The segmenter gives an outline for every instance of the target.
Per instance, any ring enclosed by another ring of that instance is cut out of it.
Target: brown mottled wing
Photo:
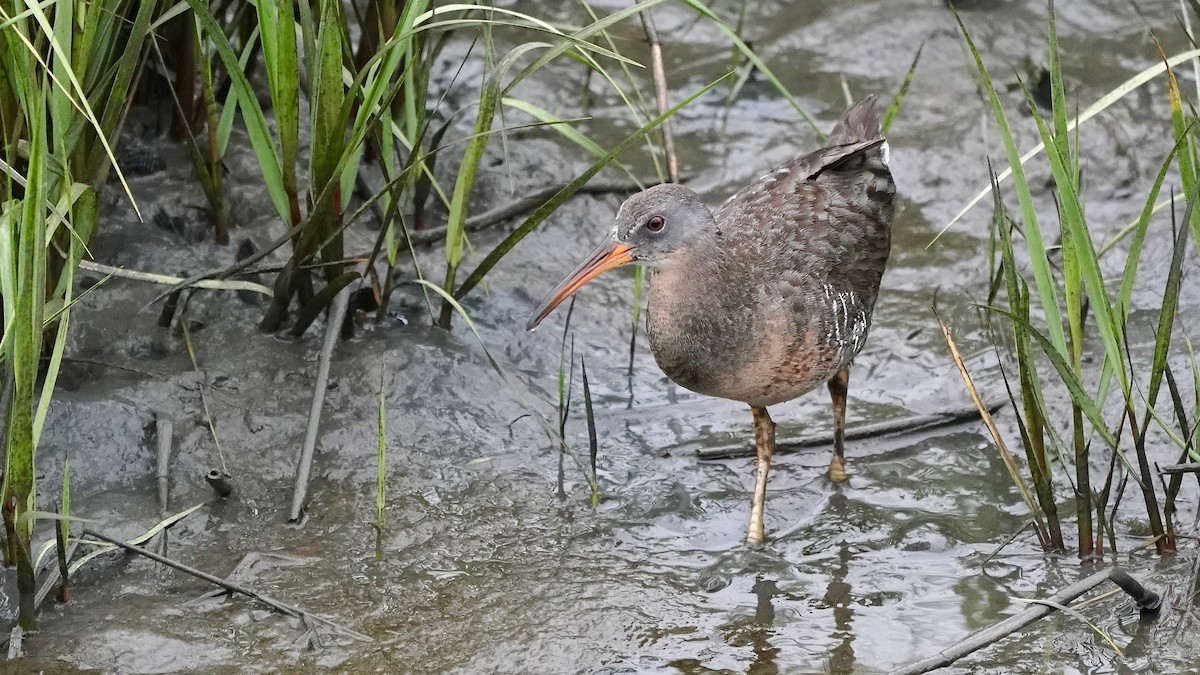
[[[887,144],[880,131],[879,112],[871,98],[850,107],[832,131],[829,146],[793,160],[734,195],[714,214],[726,242],[750,268],[743,276],[757,287],[744,289],[754,299],[759,313],[791,325],[794,339],[815,335],[829,355],[829,368],[843,368],[860,351],[869,329],[871,314],[890,249],[890,231],[893,218],[895,186],[887,162]]]

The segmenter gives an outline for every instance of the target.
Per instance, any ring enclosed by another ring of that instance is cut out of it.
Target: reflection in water
[[[775,618],[775,610],[771,600],[780,593],[774,580],[763,580],[760,576],[751,590],[757,596],[754,623],[749,632],[750,641],[755,657],[747,673],[753,675],[773,675],[780,672],[776,660],[780,650],[771,644],[769,639],[774,633],[772,628]]]
[[[734,620],[727,626],[725,638],[731,646],[741,649],[749,647],[753,654],[753,659],[746,671],[750,675],[775,675],[786,670],[779,665],[781,649],[772,642],[778,632],[775,627],[776,611],[773,600],[778,597],[793,601],[801,599],[779,589],[776,581],[758,576],[750,591],[757,597],[753,618],[744,616]],[[835,675],[853,673],[855,668],[855,653],[853,647],[855,636],[852,624],[854,616],[852,588],[846,580],[853,555],[849,544],[842,542],[838,544],[837,563],[829,572],[830,581],[820,603],[826,608],[832,609],[834,621],[833,639],[834,645],[829,655],[826,671]],[[683,673],[713,673],[694,660],[676,661],[670,664]]]
[[[839,543],[838,562],[836,566],[830,573],[830,581],[823,599],[825,604],[833,609],[835,624],[832,636],[836,644],[830,655],[829,672],[835,674],[852,673],[854,669],[855,655],[853,648],[854,634],[852,627],[853,612],[851,586],[846,580],[850,561],[852,557],[848,543],[844,542]]]

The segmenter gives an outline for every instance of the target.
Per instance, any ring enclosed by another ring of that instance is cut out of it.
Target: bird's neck
[[[649,303],[652,310],[658,309],[661,319],[680,318],[684,315],[709,313],[716,308],[714,304],[728,299],[730,283],[734,281],[736,261],[730,259],[720,247],[697,241],[694,246],[677,252],[668,259],[651,268],[649,276]]]
[[[752,323],[749,319],[753,298],[749,297],[742,279],[742,266],[717,245],[681,251],[669,261],[652,269],[649,282],[649,304],[647,314],[647,331],[656,360],[667,375],[690,390],[704,392],[710,379],[722,377],[713,366],[718,364],[735,365],[751,340]]]

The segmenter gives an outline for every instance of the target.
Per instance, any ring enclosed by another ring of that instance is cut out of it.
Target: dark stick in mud
[[[61,604],[69,601],[69,566],[70,560],[73,555],[73,549],[68,546],[69,527],[67,522],[62,522],[55,527],[56,561],[61,582],[59,586],[58,600]],[[69,510],[65,502],[58,508],[58,513],[63,514]],[[38,610],[37,596],[35,592],[34,612]]]
[[[173,422],[168,416],[158,413],[155,420],[156,428],[157,452],[157,469],[156,473],[158,502],[160,507],[160,518],[166,518],[169,514],[168,510],[169,502],[169,474],[171,447],[173,440]]]
[[[988,646],[1057,610],[1049,604],[1035,604],[1016,615],[972,635],[936,655],[891,671],[888,675],[918,675],[947,666],[971,653]],[[1158,595],[1147,590],[1125,573],[1116,568],[1109,568],[1077,582],[1046,599],[1047,603],[1063,605],[1072,601],[1107,581],[1112,581],[1133,598],[1144,615],[1157,612],[1160,602]]]
[[[214,491],[217,496],[222,499],[228,498],[233,492],[233,486],[231,480],[231,475],[224,472],[219,469],[214,468],[205,475],[205,480]]]
[[[865,425],[848,426],[845,431],[845,440],[860,440],[927,430],[980,420],[980,413],[976,407],[972,406],[929,415],[917,415]],[[775,455],[794,453],[808,448],[829,445],[834,441],[832,432],[788,441],[780,440],[776,443]],[[755,451],[753,447],[739,445],[734,447],[702,449],[697,451],[697,457],[702,460],[734,459],[755,456]],[[995,412],[1004,406],[1004,401],[997,400],[987,404],[988,412]]]
[[[1175,475],[1189,473],[1195,473],[1200,474],[1200,463],[1190,462],[1163,466],[1158,467],[1158,473],[1165,475]]]
[[[90,529],[83,529],[83,536],[109,543],[124,550],[141,555],[176,570],[180,571],[218,586],[232,593],[238,593],[255,599],[285,614],[304,619],[310,619],[324,624],[348,636],[364,642],[373,642],[372,638],[326,618],[308,612],[299,607],[281,602],[252,589],[191,567],[155,553],[139,546],[133,545]]]
[[[330,308],[326,325],[323,345],[319,356],[318,369],[309,417],[305,440],[298,463],[289,522],[296,522],[301,519],[305,505],[313,455],[328,382],[330,365],[347,307],[351,289],[348,285],[338,293]]]

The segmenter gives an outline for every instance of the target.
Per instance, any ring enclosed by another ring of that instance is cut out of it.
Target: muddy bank
[[[235,496],[206,506],[171,530],[169,555],[223,576],[249,553],[271,553],[243,581],[372,636],[365,646],[278,616],[245,599],[195,601],[208,587],[139,559],[108,557],[79,574],[72,603],[43,612],[40,633],[28,641],[31,668],[109,672],[875,672],[924,656],[1023,607],[1013,596],[1045,595],[1089,573],[1072,558],[1045,557],[1027,534],[996,550],[1024,525],[1026,511],[978,424],[849,446],[851,482],[837,488],[824,479],[825,448],[779,459],[770,484],[767,550],[749,555],[741,547],[753,474],[749,461],[697,462],[694,450],[749,442],[750,415],[738,404],[695,396],[664,379],[640,336],[632,376],[627,371],[631,300],[628,274],[612,273],[581,293],[574,320],[575,352],[587,358],[600,432],[600,506],[591,509],[586,473],[570,458],[563,465],[565,499],[558,496],[559,455],[531,413],[552,419],[563,315],[530,334],[523,327],[533,305],[609,226],[620,196],[576,198],[513,251],[466,304],[488,348],[508,373],[502,382],[462,322],[450,333],[431,328],[422,295],[407,287],[393,321],[364,329],[337,349],[318,448],[308,519],[299,527],[284,524],[315,373],[318,329],[292,345],[255,331],[262,309],[225,294],[204,293],[192,303],[193,337]],[[986,181],[984,155],[1000,156],[944,2],[798,2],[749,8],[746,34],[825,129],[842,108],[842,77],[854,94],[894,91],[918,44],[926,44],[919,72],[890,140],[900,195],[893,256],[870,341],[853,370],[850,417],[856,423],[957,408],[967,401],[931,315],[933,293],[983,385],[1003,391],[973,304],[983,298],[988,211],[976,211],[931,249],[926,246],[943,223]],[[63,460],[70,457],[74,508],[113,535],[133,536],[158,521],[151,423],[156,413],[174,418],[173,509],[213,499],[202,475],[221,462],[204,421],[197,383],[179,333],[155,327],[157,288],[113,278],[82,303],[41,451],[39,488],[47,506],[60,485]],[[716,92],[682,113],[676,125],[684,171],[714,205],[748,180],[816,142],[768,84],[753,79],[733,105]],[[1087,611],[1128,653],[1119,663],[1088,627],[1066,618],[1050,619],[946,672],[1182,672],[1197,656],[1160,629],[1138,625],[1116,598]],[[1119,104],[1082,134],[1091,212],[1113,232],[1134,217],[1158,163],[1169,149],[1164,97],[1159,86]],[[1171,5],[1134,8],[1118,2],[1059,2],[1060,27],[1072,94],[1085,105],[1156,59],[1146,26],[1179,48]],[[93,251],[98,262],[169,274],[231,263],[235,251],[137,220],[112,190]],[[590,161],[546,132],[493,148],[475,202],[482,209],[580,170]],[[1044,7],[1034,1],[989,3],[964,14],[995,73],[1008,73],[1043,54]],[[720,34],[672,5],[657,13],[676,101],[723,73],[729,59]],[[143,210],[192,220],[202,203],[186,154],[146,126],[140,130],[166,169],[132,181]],[[235,236],[265,243],[281,232],[244,145],[229,157]],[[1138,547],[1141,512],[1131,505],[1121,524],[1120,554],[1109,558],[1160,590],[1185,584],[1191,551],[1165,561]],[[583,76],[566,65],[520,87],[520,96],[575,115]],[[382,560],[374,560],[376,423],[381,371],[387,411],[387,507]],[[829,429],[832,417],[820,392],[772,410],[783,438]],[[593,84],[597,97],[583,129],[605,143],[628,131],[619,102]],[[1152,270],[1134,297],[1145,321],[1152,320],[1163,281]],[[1192,330],[1200,293],[1185,283],[1180,331]],[[578,413],[567,426],[572,451],[584,457],[587,439]],[[1012,91],[1006,98],[1027,146],[1035,134]],[[439,279],[444,257],[433,249],[420,253],[421,270]],[[362,226],[348,236],[347,251],[368,250],[375,233]],[[1196,516],[1196,484],[1185,483],[1180,523]],[[488,231],[472,238],[477,261],[502,235]],[[2,612],[14,612],[13,588],[4,586]],[[1165,252],[1170,243],[1157,230],[1148,245]],[[629,163],[645,174],[650,163],[632,154]],[[1041,191],[1041,208],[1052,214],[1049,191]],[[1174,462],[1164,442],[1155,452]]]

